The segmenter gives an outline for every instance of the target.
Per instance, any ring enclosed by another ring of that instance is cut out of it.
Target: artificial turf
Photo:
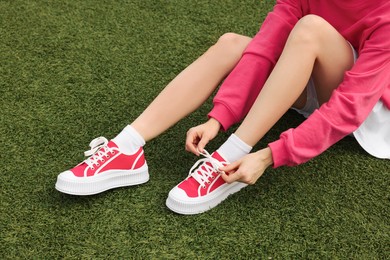
[[[145,148],[152,179],[145,185],[109,191],[96,196],[78,197],[61,194],[54,189],[57,174],[81,161],[90,141],[97,136],[113,137],[128,123],[135,118],[170,80],[210,46],[225,32],[234,32],[251,36],[255,34],[268,11],[272,9],[273,1],[245,0],[122,0],[86,0],[82,1],[62,0],[1,0],[0,5],[0,138],[1,142],[0,207],[0,259],[32,258],[37,259],[78,258],[198,258],[233,259],[246,258],[279,259],[294,258],[385,259],[390,257],[389,220],[389,161],[375,159],[364,152],[352,137],[347,137],[318,157],[301,166],[269,169],[257,183],[232,196],[216,208],[200,215],[183,216],[170,212],[164,204],[169,190],[186,176],[196,157],[184,151],[185,133],[189,128],[205,121],[207,112],[212,108],[211,98],[197,111],[148,144]],[[295,112],[288,112],[258,145],[257,149],[276,139],[281,132],[300,123],[302,119]],[[215,150],[234,129],[222,134],[208,145],[209,150]]]

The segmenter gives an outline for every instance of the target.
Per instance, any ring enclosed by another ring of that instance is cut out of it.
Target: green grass
[[[0,259],[30,258],[39,259],[72,258],[212,258],[221,259],[251,258],[276,259],[297,258],[382,259],[389,258],[389,188],[390,166],[388,161],[378,160],[366,154],[352,138],[346,138],[317,158],[299,167],[289,168],[269,169],[256,185],[248,187],[209,212],[194,216],[180,216],[169,211],[165,206],[165,199],[170,189],[186,176],[189,169],[198,158],[184,151],[184,140],[187,129],[204,121],[205,116],[212,106],[211,99],[198,111],[183,120],[159,138],[152,141],[145,147],[151,174],[150,183],[137,187],[116,189],[96,196],[84,197],[67,196],[56,191],[54,186],[58,173],[80,162],[91,139],[101,135],[111,138],[136,117],[164,86],[178,73],[202,53],[224,33],[230,31],[253,36],[272,5],[272,1],[246,0],[242,1],[228,0],[130,0],[125,1],[91,0],[80,1],[62,0],[1,0],[0,5],[0,107],[1,113],[0,140],[2,145],[0,183]],[[281,132],[300,123],[302,119],[295,113],[289,112],[259,144],[259,148],[276,139]],[[215,150],[234,129],[215,139],[209,146],[209,150]]]

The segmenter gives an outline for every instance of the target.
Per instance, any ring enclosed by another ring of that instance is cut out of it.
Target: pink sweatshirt
[[[240,61],[221,86],[214,100],[214,107],[208,115],[219,121],[225,130],[235,123],[241,121],[248,112],[279,57],[290,32],[299,19],[308,14],[315,14],[322,17],[335,27],[354,47],[358,51],[359,57],[356,63],[351,70],[346,72],[343,81],[333,93],[328,102],[324,104],[297,128],[288,130],[281,134],[280,139],[269,144],[272,151],[275,168],[284,165],[292,166],[303,163],[318,155],[335,143],[358,128],[369,114],[376,103],[381,99],[386,107],[390,109],[390,0],[350,0],[346,1],[334,0],[278,0],[273,11],[269,13],[262,26],[245,51]]]

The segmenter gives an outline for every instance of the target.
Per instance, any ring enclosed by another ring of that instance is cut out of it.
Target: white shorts
[[[365,150],[370,154],[378,158],[386,159],[390,159],[390,110],[385,106],[381,100],[377,102],[377,103],[369,115],[362,124],[353,134],[356,139],[361,146]]]
[[[301,109],[293,108],[292,109],[296,111],[300,114],[307,118],[317,109],[319,108],[319,104],[313,79],[311,77],[306,87],[307,93],[307,98],[305,106]]]
[[[390,110],[385,106],[381,100],[379,100],[369,115],[358,129],[353,134],[353,135],[364,150],[375,157],[385,159],[390,159]],[[312,77],[307,84],[307,101],[305,107],[301,109],[292,108],[295,110],[306,118],[310,116],[319,106],[315,86]],[[355,62],[357,58],[357,53],[351,45],[353,51]]]

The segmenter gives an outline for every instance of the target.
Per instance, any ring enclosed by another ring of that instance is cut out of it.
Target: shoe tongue
[[[216,150],[215,152],[211,154],[211,157],[221,162],[225,162],[226,161]],[[206,170],[205,166],[203,165],[197,170],[196,171],[198,174],[199,172],[200,169],[204,171]],[[213,165],[209,162],[205,162],[205,164],[211,167]]]
[[[113,141],[109,141],[107,144],[107,147],[110,148],[118,148],[118,147]],[[102,147],[97,150],[96,151],[92,156],[93,157],[99,152],[97,151],[104,152],[102,153],[106,152],[106,147],[104,146]]]
[[[110,148],[118,148],[118,147],[115,143],[115,142],[111,140],[111,141],[108,142],[107,146]]]
[[[227,160],[225,160],[216,150],[211,156],[215,159],[216,159],[221,162],[227,162]]]

